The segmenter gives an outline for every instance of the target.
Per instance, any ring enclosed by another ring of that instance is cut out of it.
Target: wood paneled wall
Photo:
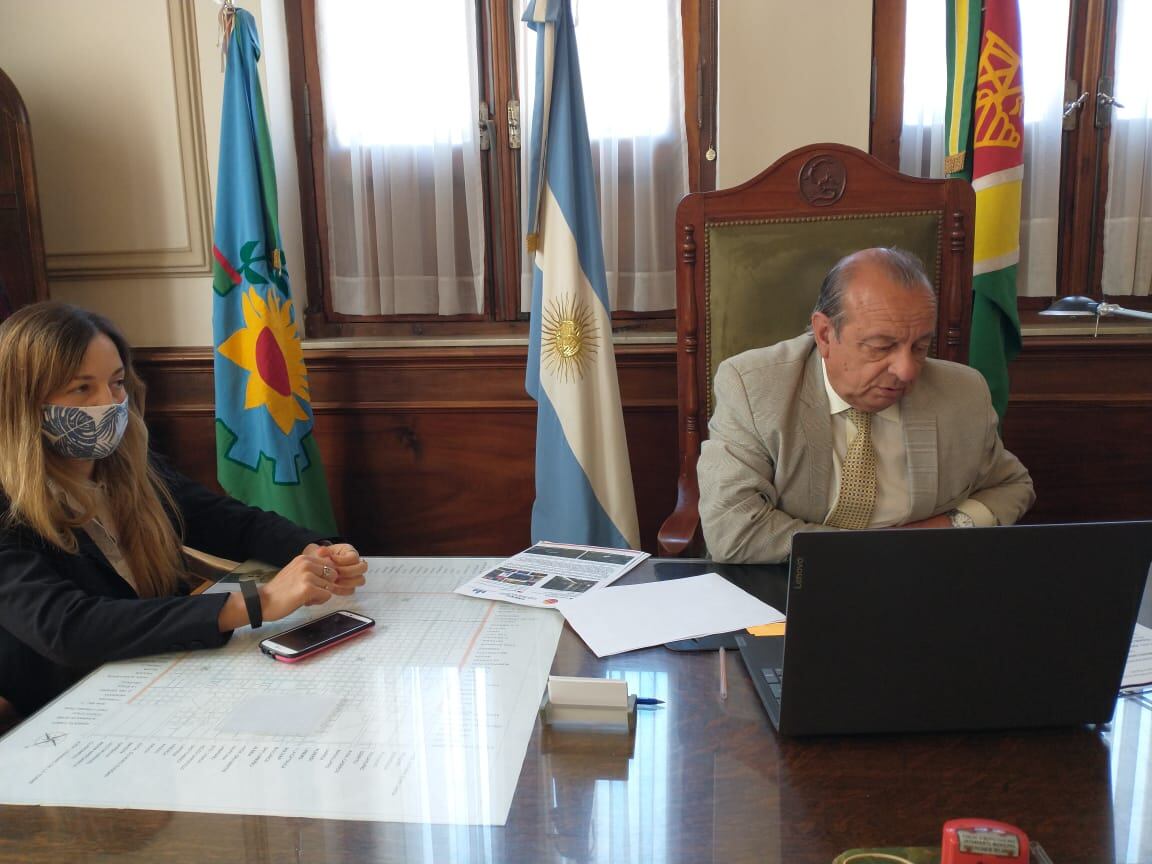
[[[1103,336],[1099,337],[1026,337],[1023,350],[1010,369],[1011,397],[1004,431],[1005,445],[1022,459],[1034,479],[1037,503],[1026,519],[1031,523],[1140,518],[1152,518],[1152,337]]]
[[[306,351],[317,435],[340,528],[365,554],[420,555],[508,555],[528,545],[534,488],[535,403],[524,391],[526,347],[315,350]],[[619,348],[617,361],[644,548],[654,551],[656,530],[673,507],[677,469],[675,364],[670,345]],[[147,414],[154,441],[190,476],[215,487],[212,355],[208,349],[141,349],[134,359],[149,385]]]
[[[526,351],[522,346],[485,348],[313,350],[307,352],[318,438],[340,527],[367,554],[506,555],[527,545],[534,486],[535,403],[523,392]],[[1006,445],[1030,467],[1039,499],[1028,521],[1152,517],[1152,338],[1100,338],[1029,338],[1012,369],[1013,393],[1006,425]],[[619,347],[618,366],[644,548],[654,552],[657,527],[673,508],[677,469],[675,361],[672,346]],[[212,363],[209,349],[141,349],[135,359],[149,385],[148,416],[156,445],[199,481],[215,486]]]

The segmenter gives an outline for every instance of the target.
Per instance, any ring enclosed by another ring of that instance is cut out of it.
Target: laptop
[[[794,537],[789,569],[786,636],[778,637],[737,636],[738,647],[774,726],[784,736],[992,729],[1109,723],[1152,560],[1152,521],[1125,522],[1011,526],[980,529],[915,529],[800,533]]]

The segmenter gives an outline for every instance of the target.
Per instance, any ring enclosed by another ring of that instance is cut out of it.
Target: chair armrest
[[[0,696],[0,735],[2,735],[10,729],[15,727],[23,718],[18,714],[13,706],[4,698]]]
[[[193,589],[193,593],[199,593],[237,567],[239,562],[209,554],[183,545],[182,550],[188,571],[194,576],[203,580],[204,584]]]
[[[698,508],[699,493],[693,482],[682,476],[678,485],[678,498],[676,508],[663,523],[658,532],[658,546],[659,554],[664,557],[678,557],[686,554],[699,555],[703,547]]]

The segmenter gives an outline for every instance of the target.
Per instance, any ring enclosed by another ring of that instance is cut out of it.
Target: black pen
[[[664,700],[648,697],[637,697],[635,701],[635,705],[645,705],[652,706],[664,704]]]

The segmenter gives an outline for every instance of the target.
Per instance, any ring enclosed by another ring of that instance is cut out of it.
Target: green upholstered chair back
[[[658,533],[661,552],[667,555],[702,552],[697,505],[696,461],[713,407],[713,383],[717,366],[729,356],[796,336],[807,328],[823,277],[840,258],[856,250],[876,246],[898,246],[919,255],[938,293],[939,313],[932,354],[961,362],[966,361],[971,299],[973,193],[969,184],[959,180],[926,180],[902,175],[861,151],[841,145],[821,144],[794,150],[751,181],[733,189],[688,195],[678,208],[677,334],[680,470],[677,507]]]
[[[832,219],[814,218],[781,218],[709,222],[705,229],[705,318],[707,329],[707,381],[713,382],[718,365],[729,356],[796,336],[807,328],[824,275],[843,257],[858,249],[875,246],[898,246],[919,255],[939,292],[943,214],[940,210],[910,213],[848,215]],[[707,387],[706,416],[711,417],[713,405],[712,386]]]

